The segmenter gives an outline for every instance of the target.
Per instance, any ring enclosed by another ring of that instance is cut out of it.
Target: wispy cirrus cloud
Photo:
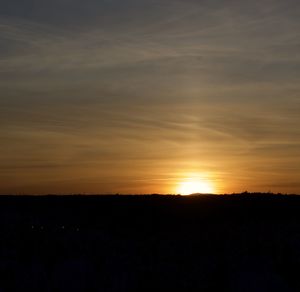
[[[235,177],[237,188],[247,182],[255,188],[258,175],[263,175],[263,185],[271,185],[274,174],[278,178],[285,170],[292,178],[297,172],[297,147],[300,141],[299,124],[299,77],[300,70],[299,39],[300,23],[299,18],[300,4],[294,0],[282,1],[273,0],[255,1],[145,1],[65,1],[45,1],[34,6],[32,1],[5,1],[0,17],[0,134],[1,138],[0,167],[3,189],[7,189],[16,180],[19,188],[43,190],[52,183],[56,183],[65,191],[76,180],[89,190],[101,188],[105,181],[119,181],[121,189],[142,187],[146,180],[152,181],[162,177],[167,180],[178,179],[175,168],[190,171],[215,172],[225,179]],[[249,165],[255,162],[257,169],[264,169],[258,174]],[[289,161],[289,170],[284,164]]]

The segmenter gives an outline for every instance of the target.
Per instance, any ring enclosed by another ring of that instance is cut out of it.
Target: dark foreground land
[[[27,197],[0,197],[0,291],[102,291],[106,292],[115,291],[121,292],[132,291],[248,291],[300,291],[300,196],[262,196],[241,195],[239,196],[194,196],[190,197],[170,196],[115,196]]]

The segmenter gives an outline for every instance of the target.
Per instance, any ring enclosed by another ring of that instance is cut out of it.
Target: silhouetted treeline
[[[246,193],[222,196],[196,195],[190,197],[153,195],[149,196],[35,196],[0,196],[0,291],[156,291],[299,291],[298,269],[300,262],[300,196],[250,194]]]

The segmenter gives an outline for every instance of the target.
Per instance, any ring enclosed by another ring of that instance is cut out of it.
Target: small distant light
[[[62,226],[62,229],[65,229],[65,226]]]
[[[32,224],[31,228],[34,229],[34,226]]]
[[[77,228],[76,230],[78,233],[79,229],[79,228]]]
[[[45,229],[43,228],[45,227],[41,226],[41,230]]]

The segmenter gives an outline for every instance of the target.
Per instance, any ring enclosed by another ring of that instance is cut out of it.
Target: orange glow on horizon
[[[203,179],[191,178],[190,178],[183,181],[178,184],[177,193],[181,194],[182,195],[188,195],[198,193],[208,194],[212,194],[215,193],[215,188],[212,183],[208,180]]]

